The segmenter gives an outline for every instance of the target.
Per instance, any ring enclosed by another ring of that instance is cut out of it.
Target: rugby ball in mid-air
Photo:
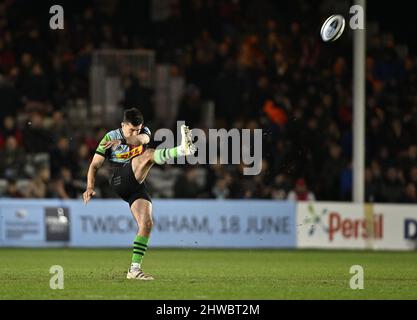
[[[323,41],[326,42],[331,42],[337,40],[342,34],[344,30],[345,26],[345,20],[343,16],[341,15],[332,15],[323,23],[320,34]]]

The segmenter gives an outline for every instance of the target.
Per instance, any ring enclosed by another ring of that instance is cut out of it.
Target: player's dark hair
[[[132,125],[137,126],[143,123],[144,121],[142,113],[136,108],[132,108],[130,109],[126,109],[124,112],[124,116],[123,121],[126,123],[131,123]]]

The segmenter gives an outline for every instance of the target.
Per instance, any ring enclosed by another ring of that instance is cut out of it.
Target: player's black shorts
[[[144,183],[139,183],[136,179],[132,167],[132,162],[130,161],[122,166],[113,168],[113,174],[110,180],[110,184],[114,191],[125,201],[129,203],[130,207],[136,199],[143,199],[147,200],[151,203],[151,198],[146,188]]]

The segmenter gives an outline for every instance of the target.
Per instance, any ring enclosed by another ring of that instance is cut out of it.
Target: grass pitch
[[[190,299],[340,299],[417,299],[417,252],[320,251],[250,250],[150,249],[145,256],[143,270],[153,275],[156,280],[147,282],[125,279],[127,269],[130,263],[130,249],[16,249],[2,248],[0,252],[0,299]],[[64,290],[51,290],[49,286],[51,275],[48,271],[52,265],[61,265],[64,269]],[[352,276],[349,272],[351,265],[361,265],[364,269],[364,290],[351,290],[348,282]]]

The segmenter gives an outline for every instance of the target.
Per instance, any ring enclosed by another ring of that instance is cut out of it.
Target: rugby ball
[[[344,30],[345,26],[345,20],[343,16],[341,15],[332,15],[324,22],[321,28],[320,34],[323,41],[326,42],[332,42],[338,39],[342,34]]]

